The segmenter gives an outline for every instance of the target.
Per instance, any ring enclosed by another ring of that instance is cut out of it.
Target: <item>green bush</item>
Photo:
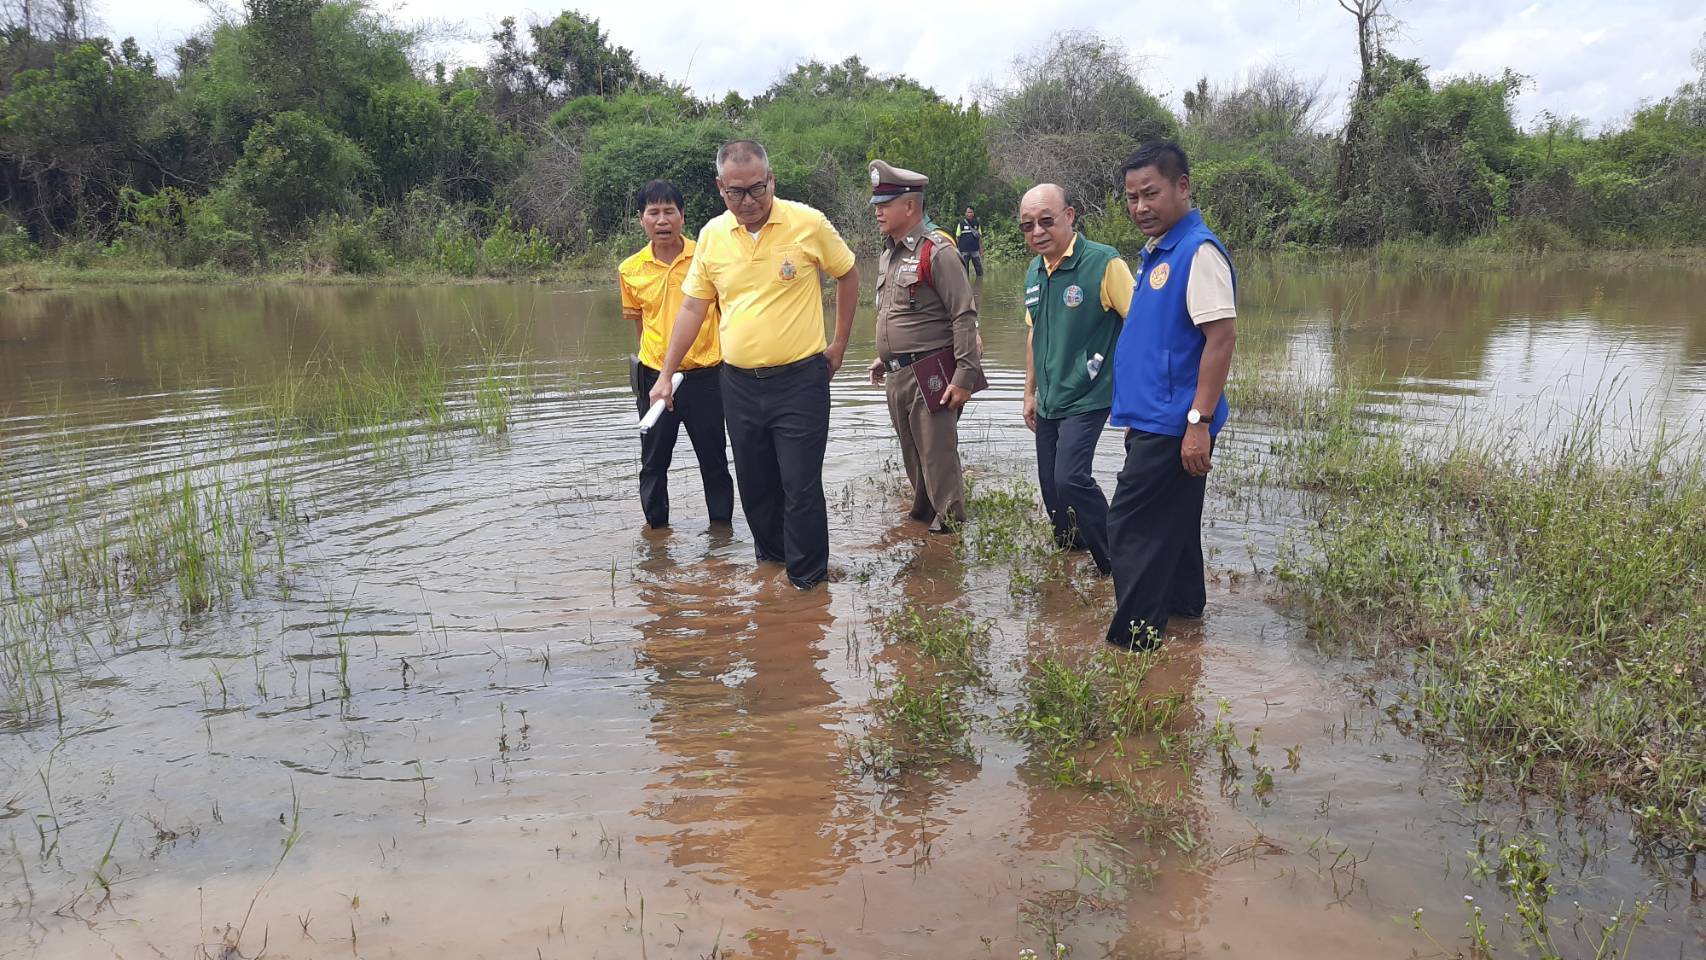
[[[0,266],[15,264],[36,259],[40,253],[39,249],[32,241],[25,227],[4,214],[0,214]]]
[[[229,269],[248,270],[263,261],[265,251],[254,229],[262,214],[228,187],[203,197],[194,197],[177,187],[164,187],[152,195],[128,189],[121,191],[121,217],[113,247],[115,255],[131,255],[155,264],[186,268],[212,264]]]
[[[1291,213],[1304,195],[1303,188],[1283,169],[1262,157],[1247,157],[1243,159],[1199,166],[1193,178],[1196,196],[1211,227],[1228,244],[1256,247],[1274,247],[1291,240]]]
[[[363,108],[357,128],[360,145],[374,161],[379,195],[388,199],[399,198],[420,187],[451,199],[490,200],[495,185],[512,176],[523,146],[518,135],[501,133],[489,113],[482,107],[478,91],[461,90],[447,96],[417,81],[380,88]]]
[[[304,248],[304,270],[309,273],[366,274],[377,273],[387,262],[372,222],[355,220],[338,214],[322,220],[311,234]]]
[[[490,276],[514,276],[540,270],[555,262],[560,252],[556,244],[535,227],[522,232],[513,226],[511,216],[506,213],[480,246],[480,272]]]
[[[715,154],[722,143],[737,136],[733,127],[723,120],[705,120],[662,127],[638,123],[618,123],[596,127],[589,132],[580,175],[583,195],[589,198],[589,225],[598,235],[612,231],[634,214],[633,195],[642,184],[657,177],[672,181],[681,191],[686,204],[685,215],[688,228],[693,231],[725,208],[715,189]]]
[[[247,138],[243,154],[232,170],[227,183],[243,198],[264,212],[275,229],[285,231],[323,212],[347,210],[356,202],[358,186],[376,176],[375,167],[361,148],[314,117],[298,111],[285,111],[257,124]]]
[[[1080,217],[1078,223],[1079,230],[1090,239],[1113,246],[1125,257],[1132,258],[1139,256],[1147,239],[1132,221],[1127,213],[1124,203],[1119,197],[1111,195],[1106,198],[1102,211]]]

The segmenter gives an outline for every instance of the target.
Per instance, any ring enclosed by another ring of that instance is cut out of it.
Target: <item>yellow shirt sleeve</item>
[[[1128,265],[1121,257],[1114,257],[1108,263],[1104,273],[1101,290],[1101,303],[1103,308],[1116,311],[1122,318],[1126,317],[1134,293],[1135,281]]]
[[[628,281],[627,275],[619,271],[618,275],[621,300],[621,305],[625,314],[631,311],[642,311],[642,305]]]
[[[818,222],[808,238],[805,246],[807,253],[813,257],[824,271],[833,277],[840,278],[854,267],[855,256],[828,218],[819,213]]]
[[[681,285],[682,292],[687,296],[697,299],[713,301],[717,301],[717,292],[711,278],[707,273],[708,254],[712,254],[712,243],[707,235],[709,231],[702,231],[691,263]]]

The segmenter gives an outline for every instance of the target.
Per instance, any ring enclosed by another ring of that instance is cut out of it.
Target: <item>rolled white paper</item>
[[[653,427],[665,409],[665,403],[662,399],[653,403],[647,412],[640,420],[638,426],[639,431],[643,434]],[[683,373],[677,372],[672,376],[671,381],[672,392],[680,387],[683,380]]]

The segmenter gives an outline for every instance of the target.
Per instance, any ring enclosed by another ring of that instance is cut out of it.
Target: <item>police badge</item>
[[[1083,301],[1084,296],[1082,288],[1075,284],[1067,287],[1063,295],[1063,301],[1066,306],[1070,308],[1074,308],[1080,305]]]

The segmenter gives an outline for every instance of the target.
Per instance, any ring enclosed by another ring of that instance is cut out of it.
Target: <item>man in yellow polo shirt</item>
[[[654,529],[669,527],[668,471],[680,428],[685,426],[699,465],[711,525],[731,524],[735,491],[725,455],[726,439],[718,372],[721,360],[716,323],[705,325],[679,364],[684,379],[678,394],[684,406],[664,412],[652,429],[641,435],[640,498],[647,524]],[[655,180],[644,185],[637,193],[641,224],[650,242],[618,267],[623,317],[634,322],[639,342],[635,383],[637,405],[642,416],[650,404],[648,395],[661,370],[671,327],[682,301],[681,284],[695,255],[695,242],[683,236],[683,196],[669,181]]]
[[[685,295],[651,399],[675,403],[669,379],[687,355],[714,302],[720,309],[723,403],[740,495],[759,561],[785,563],[792,584],[808,590],[826,578],[828,562],[827,512],[821,479],[829,416],[829,380],[842,364],[857,305],[858,279],[853,254],[824,215],[810,206],[774,197],[774,180],[764,148],[752,140],[726,142],[717,153],[717,184],[728,209],[700,231],[698,249],[682,286]],[[836,278],[835,337],[826,343],[820,278],[825,274]]]

